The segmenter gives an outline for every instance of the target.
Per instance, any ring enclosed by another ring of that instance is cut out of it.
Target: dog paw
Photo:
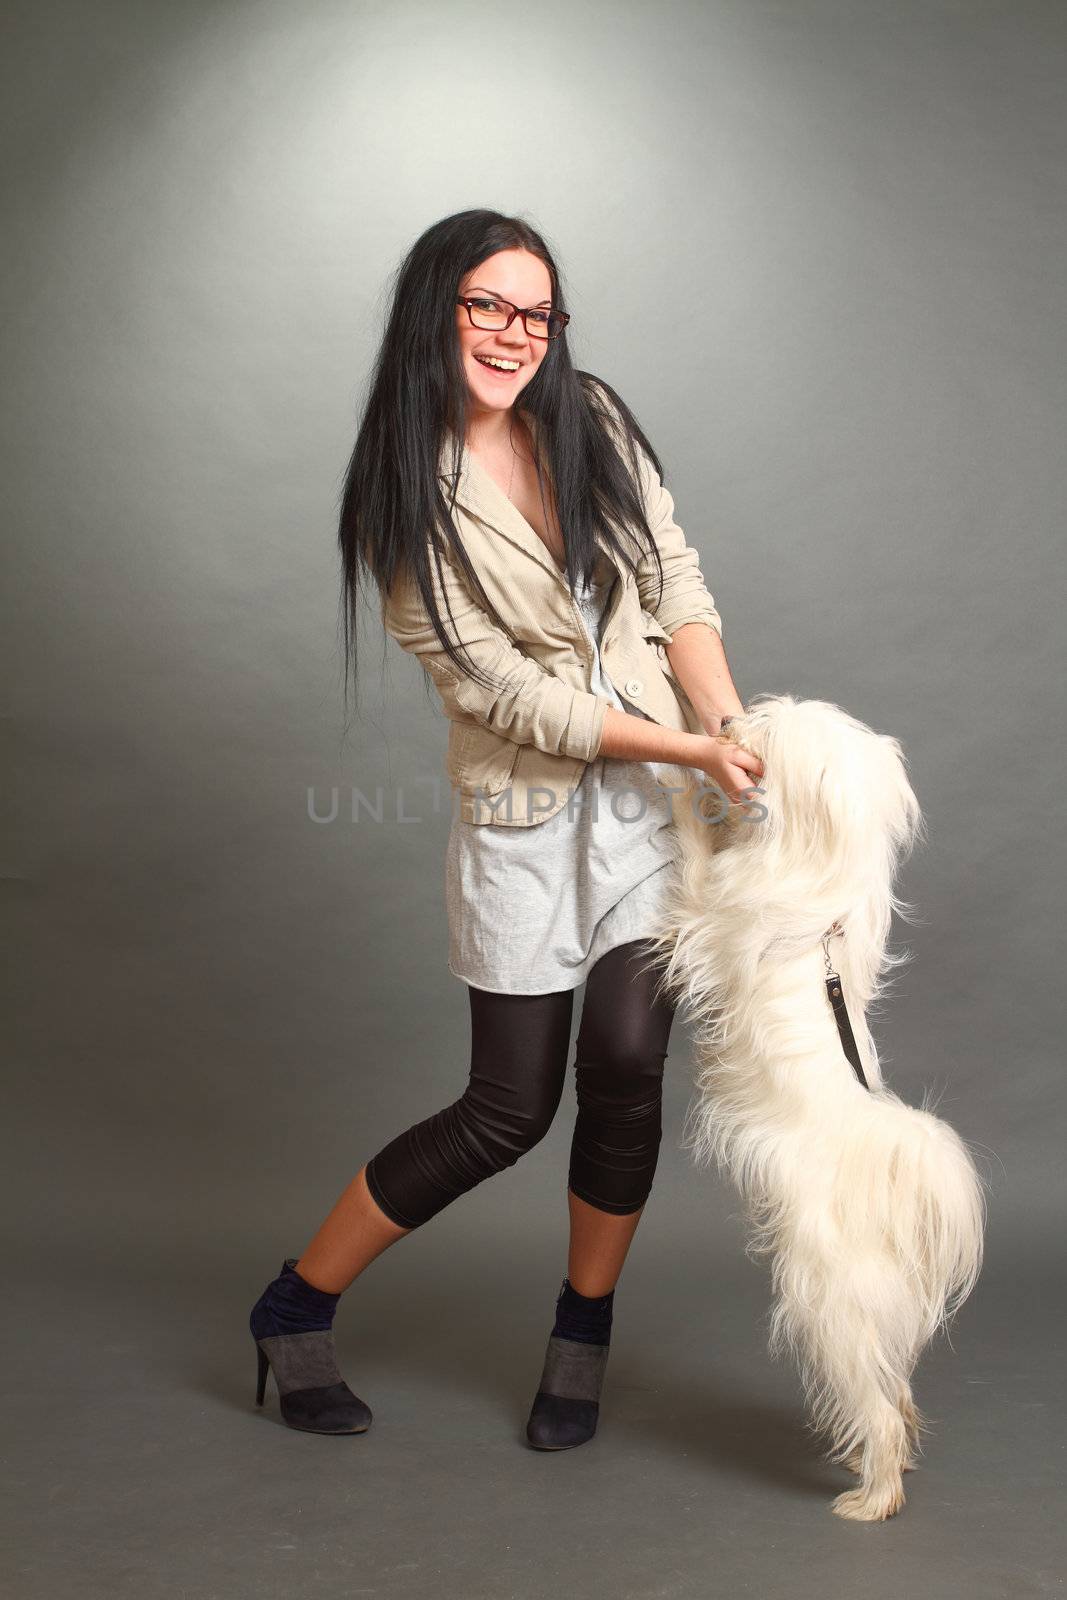
[[[884,1486],[878,1490],[862,1486],[839,1495],[832,1502],[831,1509],[835,1515],[848,1520],[873,1521],[885,1520],[899,1512],[905,1502],[902,1485]]]

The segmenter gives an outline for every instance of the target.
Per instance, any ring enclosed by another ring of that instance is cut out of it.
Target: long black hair
[[[474,208],[440,219],[419,237],[395,273],[390,310],[343,489],[338,531],[341,556],[346,700],[350,674],[355,684],[357,603],[361,573],[373,577],[381,593],[389,594],[399,575],[408,574],[418,589],[443,649],[462,672],[487,682],[444,626],[431,577],[446,557],[459,565],[483,607],[514,643],[512,631],[487,598],[452,517],[468,417],[468,393],[456,328],[455,305],[462,279],[489,256],[506,249],[521,249],[538,257],[549,270],[552,306],[566,311],[560,272],[542,236],[523,219]],[[534,375],[521,394],[521,406],[537,420],[542,459],[536,464],[543,493],[545,469],[552,487],[565,550],[568,584],[593,573],[599,538],[634,571],[644,549],[653,554],[662,584],[662,563],[644,512],[636,444],[662,478],[662,466],[636,418],[607,382],[572,366],[565,333],[551,340]],[[446,428],[454,433],[450,498],[445,497],[438,474]]]

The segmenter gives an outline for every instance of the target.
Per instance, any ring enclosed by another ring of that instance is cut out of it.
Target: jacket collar
[[[566,575],[561,571],[539,535],[477,459],[464,441],[460,455],[460,466],[456,489],[456,501],[467,511],[546,569],[570,593]],[[455,438],[453,430],[446,428],[439,456],[439,478],[452,484],[451,464]],[[538,438],[538,422],[532,414],[522,411],[522,416],[531,430],[536,445]]]
[[[542,540],[464,442],[460,453],[460,468],[456,490],[456,501],[474,516],[524,552],[566,586],[566,579]],[[455,441],[454,430],[446,429],[440,454],[439,476],[451,483],[450,467]],[[529,413],[523,412],[522,416],[537,439],[537,422]]]

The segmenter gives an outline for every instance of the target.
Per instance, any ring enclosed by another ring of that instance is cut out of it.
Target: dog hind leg
[[[908,1453],[902,1464],[902,1472],[918,1470],[917,1456],[922,1454],[920,1436],[926,1425],[923,1415],[915,1403],[910,1384],[903,1382],[900,1388],[898,1399],[898,1410],[904,1425],[908,1449]],[[863,1470],[863,1448],[860,1444],[843,1459],[842,1465],[848,1470],[860,1475]]]

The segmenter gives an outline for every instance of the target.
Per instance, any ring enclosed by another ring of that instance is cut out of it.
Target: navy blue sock
[[[327,1293],[312,1286],[295,1269],[295,1257],[285,1260],[281,1274],[270,1283],[252,1310],[249,1323],[254,1338],[259,1338],[330,1330],[340,1295]]]
[[[605,1345],[610,1343],[614,1290],[603,1296],[587,1298],[572,1287],[569,1278],[565,1277],[557,1303],[553,1336],[591,1344]]]

